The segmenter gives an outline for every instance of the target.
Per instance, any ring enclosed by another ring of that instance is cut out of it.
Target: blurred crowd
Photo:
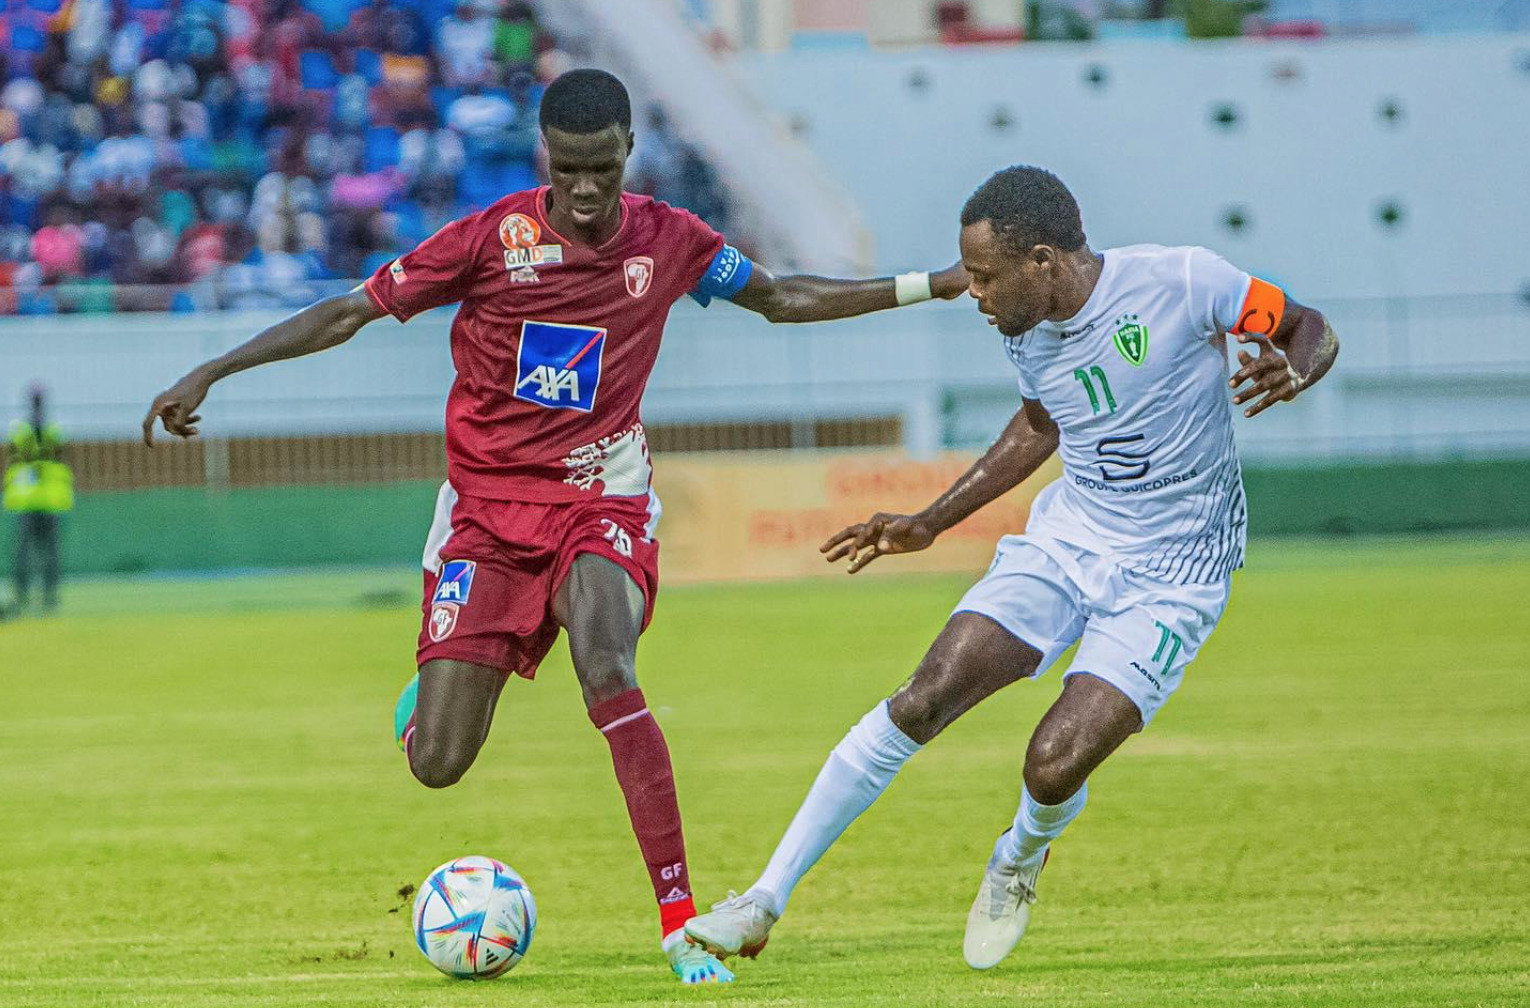
[[[0,0],[0,314],[256,307],[305,303],[339,280],[367,275],[447,222],[543,178],[536,111],[543,84],[572,64],[541,29],[529,4],[513,0]],[[673,134],[656,107],[639,118],[639,149],[629,167],[628,186],[694,210],[720,230],[728,225],[728,203],[720,180],[695,149]]]

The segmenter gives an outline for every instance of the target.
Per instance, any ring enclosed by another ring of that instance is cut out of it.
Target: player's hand
[[[947,300],[952,300],[967,292],[970,282],[970,278],[960,261],[942,270],[930,273],[930,287],[933,298]]]
[[[1240,343],[1256,345],[1259,351],[1257,358],[1242,348],[1238,353],[1240,368],[1230,379],[1231,388],[1237,389],[1245,383],[1252,381],[1253,385],[1238,392],[1233,396],[1233,403],[1240,405],[1262,395],[1258,402],[1243,411],[1246,417],[1253,417],[1278,402],[1294,400],[1304,386],[1303,378],[1290,364],[1285,355],[1273,343],[1267,335],[1258,333],[1241,333],[1236,337]]]
[[[161,421],[166,432],[184,438],[189,438],[199,433],[196,425],[202,418],[195,412],[205,398],[211,383],[198,369],[188,374],[156,397],[144,418],[142,425],[144,443],[150,447],[154,446],[154,428],[156,420]]]
[[[849,526],[829,538],[819,549],[830,563],[849,557],[848,573],[855,574],[880,555],[915,552],[927,548],[936,538],[935,532],[917,516],[878,513],[866,522]]]

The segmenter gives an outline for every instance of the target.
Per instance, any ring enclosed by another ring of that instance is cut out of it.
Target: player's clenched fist
[[[918,516],[878,513],[866,522],[849,526],[829,538],[819,549],[830,563],[849,557],[848,573],[856,573],[880,555],[915,552],[926,548],[932,544],[937,534]]]

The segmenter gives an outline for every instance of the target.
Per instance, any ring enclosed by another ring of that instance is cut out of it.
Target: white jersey
[[[1260,324],[1248,327],[1269,332],[1279,314],[1279,292],[1203,248],[1138,245],[1104,251],[1103,271],[1088,301],[1076,316],[1060,324],[1047,321],[1019,336],[1005,339],[1007,352],[1019,370],[1022,397],[1040,401],[1058,425],[1064,476],[1042,490],[1033,506],[1027,530],[1111,558],[1129,571],[1180,584],[1221,582],[1243,563],[1247,511],[1232,426],[1226,336],[1258,313]]]

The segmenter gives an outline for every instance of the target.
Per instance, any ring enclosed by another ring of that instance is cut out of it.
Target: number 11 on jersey
[[[1100,390],[1103,394],[1108,413],[1114,413],[1117,408],[1117,403],[1112,393],[1106,374],[1100,366],[1092,365],[1087,370],[1080,368],[1073,371],[1073,377],[1081,382],[1091,403],[1092,413],[1097,415],[1101,409],[1101,399],[1095,388],[1095,380],[1099,382]]]

